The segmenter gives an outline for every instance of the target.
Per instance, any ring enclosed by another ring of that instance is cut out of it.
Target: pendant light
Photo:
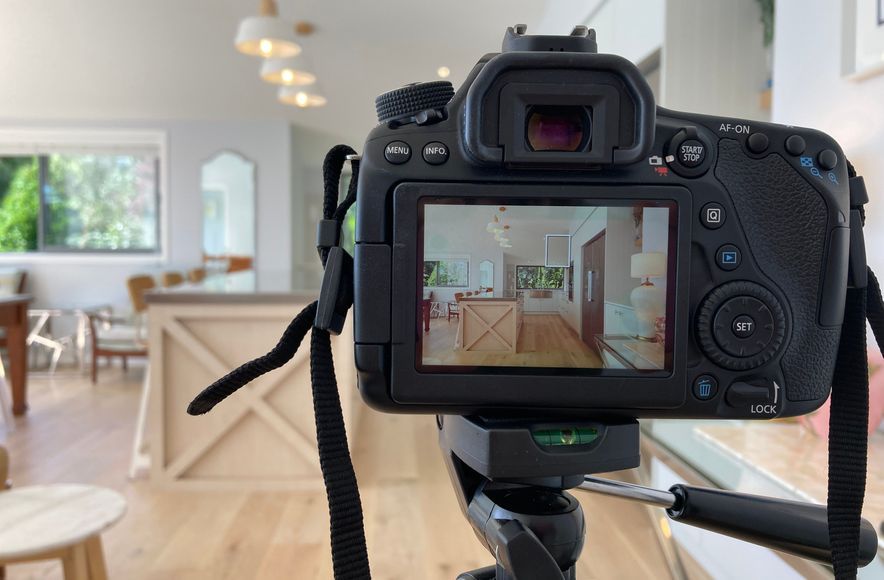
[[[308,68],[301,57],[295,57],[284,59],[266,59],[262,65],[260,73],[263,80],[270,83],[275,84],[291,86],[299,86],[310,85],[316,82],[316,76]]]
[[[238,50],[245,54],[267,58],[283,58],[295,56],[301,52],[301,47],[297,42],[293,23],[280,18],[275,0],[260,0],[259,16],[247,17],[240,22],[235,40],[235,45]]]
[[[315,83],[309,87],[295,86],[283,86],[279,88],[278,95],[278,99],[281,103],[296,106],[302,108],[322,107],[327,103],[327,99],[321,95]]]

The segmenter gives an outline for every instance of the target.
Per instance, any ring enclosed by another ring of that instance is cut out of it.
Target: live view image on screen
[[[448,367],[490,367],[582,369],[670,370],[671,346],[665,332],[671,297],[666,287],[674,288],[675,203],[667,201],[643,202],[614,206],[587,205],[583,200],[572,205],[530,205],[524,199],[507,204],[436,198],[421,201],[422,249],[418,258],[423,285],[420,303],[418,366],[424,370],[444,371]]]

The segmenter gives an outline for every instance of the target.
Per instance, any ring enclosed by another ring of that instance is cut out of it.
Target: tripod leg
[[[458,576],[456,580],[495,580],[497,567],[495,566],[489,566],[479,569],[462,573]]]

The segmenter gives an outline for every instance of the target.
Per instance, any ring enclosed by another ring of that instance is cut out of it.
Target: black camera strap
[[[866,319],[868,320],[880,349],[884,347],[884,302],[877,279],[866,263],[863,229],[865,221],[864,205],[869,201],[862,177],[858,177],[853,166],[848,163],[848,173],[850,189],[850,224],[851,228],[849,278],[843,323],[833,379],[830,412],[828,452],[828,488],[827,509],[830,545],[835,578],[841,580],[856,579],[858,563],[860,524],[866,484],[868,443],[869,399],[869,378]]]
[[[333,364],[330,334],[339,334],[353,299],[353,260],[340,246],[340,233],[345,214],[356,199],[358,160],[353,149],[339,144],[327,154],[323,167],[324,175],[323,218],[317,228],[317,246],[325,271],[320,298],[301,311],[288,326],[278,343],[270,352],[237,368],[202,391],[190,404],[187,411],[192,415],[206,414],[218,403],[254,379],[285,364],[293,357],[307,333],[312,330],[310,359],[312,389],[319,456],[329,504],[331,545],[335,580],[369,580],[370,576],[360,497],[348,445]],[[868,201],[863,183],[851,167],[851,242],[850,287],[847,292],[845,313],[833,382],[830,415],[828,517],[832,562],[837,580],[855,579],[858,563],[860,522],[866,482],[869,377],[866,347],[866,319],[870,322],[878,344],[884,346],[884,306],[878,281],[865,263],[862,229],[864,222],[863,204]],[[345,199],[338,205],[339,184],[343,166],[349,158],[354,172]]]
[[[308,331],[312,330],[310,346],[310,367],[317,442],[321,469],[326,489],[330,516],[330,531],[334,576],[336,580],[370,580],[370,571],[365,539],[362,510],[356,477],[349,450],[338,388],[334,371],[330,332],[340,333],[346,312],[352,304],[352,259],[339,245],[340,232],[345,215],[355,200],[358,169],[358,160],[353,149],[343,144],[330,149],[323,164],[324,181],[323,220],[319,223],[317,246],[326,273],[320,298],[303,309],[287,327],[277,345],[268,353],[237,368],[202,391],[188,406],[187,412],[192,415],[204,414],[232,393],[263,374],[280,367],[292,359]],[[349,157],[353,173],[346,198],[338,205],[339,185],[343,167]]]

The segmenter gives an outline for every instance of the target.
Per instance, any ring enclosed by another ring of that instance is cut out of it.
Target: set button
[[[384,152],[384,157],[389,163],[398,165],[406,163],[411,158],[411,146],[402,141],[392,141],[386,145]]]
[[[751,357],[765,349],[772,339],[774,334],[774,318],[770,308],[757,298],[748,296],[742,296],[731,299],[724,303],[714,316],[713,325],[713,334],[717,343],[723,351],[732,356],[739,357]]]

